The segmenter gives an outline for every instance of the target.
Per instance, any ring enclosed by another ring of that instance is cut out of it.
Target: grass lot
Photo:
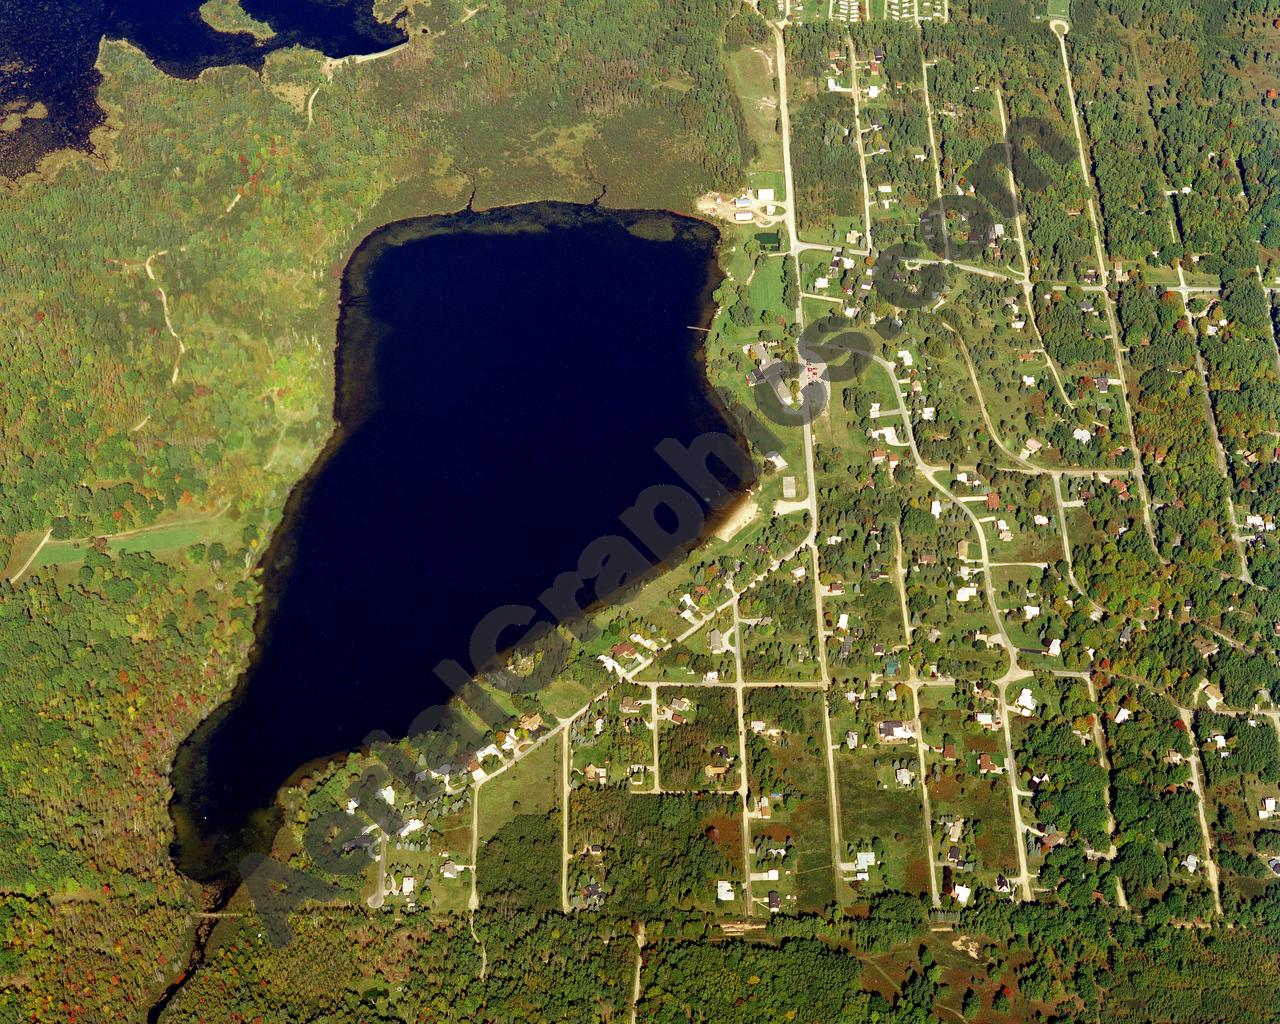
[[[1070,0],[1047,0],[1047,14],[1050,19],[1055,19],[1070,20]]]
[[[776,131],[777,105],[772,66],[772,47],[765,51],[749,48],[739,50],[727,56],[730,80],[740,99],[749,135],[758,147],[758,155],[750,169],[750,183],[753,188],[775,187],[777,198],[785,199],[781,173],[773,170],[782,166],[781,135]]]
[[[842,833],[848,852],[845,858],[851,860],[862,842],[879,839],[883,862],[870,872],[870,881],[855,884],[856,892],[864,896],[887,888],[919,893],[929,893],[928,863],[919,786],[907,788],[896,785],[890,765],[893,752],[886,748],[862,747],[855,751],[841,750],[835,754]]]
[[[235,533],[236,525],[222,515],[203,519],[158,525],[107,539],[107,549],[110,554],[145,551],[154,554],[176,551],[198,543],[210,544],[216,541],[226,541]],[[82,538],[57,541],[51,540],[40,550],[28,571],[41,567],[70,565],[82,562],[90,545],[88,540]]]
[[[557,737],[543,743],[513,766],[479,787],[479,832],[482,843],[519,814],[547,814],[559,805],[560,783],[560,742]]]
[[[1058,533],[1056,517],[1050,517],[1050,524],[1044,527],[1031,525],[1026,529],[1020,529],[1011,512],[992,513],[992,521],[984,523],[991,559],[996,562],[1043,562],[1052,563],[1062,558],[1062,544]],[[1002,518],[1009,524],[1012,540],[1007,542],[1001,540],[995,523]]]
[[[760,263],[747,288],[748,301],[758,309],[774,311],[785,314],[785,308],[782,301],[782,287],[783,259],[790,257],[778,256],[771,257]]]
[[[3,574],[6,578],[15,574],[27,561],[30,556],[37,548],[45,534],[44,531],[30,531],[20,534],[14,538],[9,551],[7,563],[4,568]]]
[[[775,189],[775,198],[780,201],[786,200],[785,176],[781,170],[748,170],[748,184],[751,189],[770,188]],[[756,161],[753,166],[765,164],[767,162],[761,159]],[[778,164],[781,160],[779,149]]]
[[[990,884],[996,873],[1017,871],[1018,862],[1009,792],[1009,781],[1004,774],[980,775],[976,763],[981,753],[989,753],[999,765],[1004,763],[1004,743],[1001,731],[987,731],[970,720],[969,713],[958,704],[954,690],[939,688],[924,688],[921,692],[921,720],[925,745],[936,842],[942,818],[961,816],[973,824],[972,841],[958,844],[966,857],[977,860],[976,877]],[[957,745],[957,761],[946,762],[927,748],[941,745],[947,737]],[[939,859],[945,857],[947,844],[944,839],[936,848]]]
[[[792,797],[785,802],[775,802],[771,820],[753,825],[753,840],[781,839],[783,829],[793,838],[795,853],[790,880],[785,877],[777,883],[757,883],[756,898],[775,885],[780,893],[796,895],[795,908],[802,912],[818,912],[835,898],[826,764],[822,749],[825,740],[822,719],[822,696],[819,692],[780,688],[747,690],[744,719],[759,719],[785,730],[779,738],[752,738],[747,748],[763,752],[773,765],[768,771]],[[758,779],[762,765],[748,765],[748,779]],[[754,871],[770,867],[766,860],[758,860]]]
[[[470,859],[472,810],[469,801],[465,806],[437,823],[441,834],[433,844],[432,850],[419,855],[434,868],[450,857],[460,864],[468,864]],[[445,879],[434,869],[430,875],[431,911],[439,914],[465,912],[468,906],[471,889],[471,877],[469,871],[462,871],[455,879]]]
[[[539,694],[539,700],[544,708],[559,719],[565,719],[577,711],[594,695],[590,687],[568,678],[558,678]]]

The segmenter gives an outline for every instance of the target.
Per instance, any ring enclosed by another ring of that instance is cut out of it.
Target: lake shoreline
[[[281,519],[259,562],[264,571],[263,595],[254,618],[254,651],[228,697],[179,745],[171,770],[175,793],[169,807],[177,838],[173,848],[176,867],[189,878],[225,891],[215,902],[224,903],[234,891],[235,873],[225,855],[215,871],[209,862],[197,863],[183,852],[210,848],[199,837],[186,797],[199,790],[207,737],[212,736],[246,700],[252,680],[271,639],[271,629],[298,558],[299,530],[318,482],[353,434],[377,411],[375,367],[383,338],[377,331],[351,334],[351,319],[361,317],[368,304],[368,272],[388,250],[434,233],[536,214],[541,218],[538,229],[584,216],[615,222],[632,217],[631,228],[641,230],[656,216],[648,211],[611,211],[578,204],[529,203],[482,212],[469,210],[396,222],[374,230],[355,247],[344,271],[340,293],[334,361],[334,426],[318,456],[291,491]],[[729,502],[708,512],[697,540],[672,553],[619,592],[602,595],[584,609],[581,617],[589,617],[603,607],[624,602],[700,547],[750,499],[753,476]],[[334,761],[370,748],[342,746],[299,763],[275,790],[270,806],[258,808],[251,825],[258,838],[249,848],[268,853],[281,824],[279,792]],[[722,239],[714,227],[698,221],[699,230],[712,232],[707,279],[698,298],[699,318],[691,327],[706,329],[716,314],[714,292],[724,277],[717,259]],[[726,429],[745,450],[745,441],[707,378],[704,345],[699,341],[692,350],[705,399],[715,406]]]

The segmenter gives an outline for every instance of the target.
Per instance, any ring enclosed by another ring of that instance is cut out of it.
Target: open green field
[[[407,866],[420,865],[423,870],[407,872],[425,880],[423,886],[429,890],[431,912],[440,914],[464,912],[469,904],[472,880],[471,871],[463,870],[453,879],[444,878],[439,872],[439,866],[448,858],[459,864],[469,864],[471,845],[472,811],[471,801],[467,801],[463,806],[435,822],[439,834],[428,849],[411,853],[399,850],[390,851],[389,863],[399,862]],[[376,878],[376,867],[369,874]]]
[[[730,81],[738,95],[750,138],[757,145],[757,156],[748,169],[749,182],[753,188],[774,186],[778,199],[785,199],[781,173],[776,170],[782,166],[781,136],[776,129],[778,110],[772,65],[772,49],[744,48],[726,56]]]
[[[835,754],[842,835],[846,848],[845,860],[853,860],[859,850],[874,849],[880,862],[868,872],[869,880],[854,884],[855,892],[862,897],[887,888],[923,894],[930,892],[928,858],[919,785],[901,788],[895,781],[891,763],[896,752],[888,748],[861,747],[853,752],[843,748]],[[910,756],[915,752],[913,747],[902,752],[900,756]]]
[[[965,859],[976,861],[975,877],[989,884],[997,872],[1016,872],[1018,865],[1008,779],[1005,772],[1004,740],[1001,730],[989,731],[977,724],[953,690],[932,686],[921,690],[920,719],[926,748],[936,856],[944,862],[949,846],[956,845]],[[953,844],[947,838],[943,821],[963,817],[967,826],[964,839]],[[993,774],[981,774],[978,763],[981,755],[987,753],[1001,770]],[[941,748],[945,743],[955,743],[956,758],[949,761],[929,748]],[[1000,714],[993,704],[987,710]]]
[[[111,555],[143,551],[155,554],[180,550],[194,544],[228,540],[236,530],[235,524],[222,515],[196,521],[178,522],[151,527],[107,539],[107,550]],[[28,571],[41,567],[69,565],[82,562],[90,545],[86,538],[48,541],[38,552]]]
[[[998,512],[993,514],[990,522],[983,523],[991,559],[995,562],[1054,562],[1061,558],[1063,550],[1056,517],[1051,517],[1048,525],[1039,527],[1029,523],[1026,528],[1020,528],[1012,513]],[[997,525],[998,520],[1004,520],[1009,526],[1012,539],[1008,541],[1002,540]]]
[[[559,805],[560,783],[560,742],[557,737],[543,742],[514,765],[479,787],[479,835],[483,843],[519,814],[546,814]]]
[[[823,753],[822,695],[818,691],[781,688],[751,688],[746,695],[744,719],[764,722],[767,727],[781,729],[781,736],[749,736],[747,774],[752,795],[769,797],[772,810],[770,820],[753,822],[752,833],[757,855],[755,871],[773,866],[767,856],[760,857],[761,846],[784,842],[795,847],[787,859],[786,875],[776,883],[758,883],[757,888],[776,887],[780,893],[795,895],[795,910],[814,913],[835,899],[826,762]],[[753,889],[755,899],[764,894]]]
[[[14,575],[27,564],[33,553],[37,551],[45,535],[44,531],[30,531],[18,535],[12,539],[3,573],[6,578]]]
[[[539,695],[540,704],[558,719],[567,718],[581,708],[593,694],[589,687],[572,679],[562,677],[556,679],[544,690]]]
[[[1070,20],[1070,0],[1047,0],[1047,14],[1050,19]]]
[[[860,212],[857,216],[833,216],[823,230],[816,229],[809,225],[804,225],[799,232],[801,241],[832,245],[845,245],[850,232],[858,232],[861,237],[858,244],[865,244],[863,219]]]
[[[773,188],[775,192],[775,198],[781,201],[787,198],[784,173],[780,170],[769,170],[750,170],[747,175],[749,187],[754,190],[765,188]],[[766,164],[763,159],[758,159],[753,166]]]
[[[768,313],[783,316],[788,320],[792,319],[783,302],[782,260],[790,257],[784,256],[764,258],[759,262],[747,288],[746,297],[752,306]]]

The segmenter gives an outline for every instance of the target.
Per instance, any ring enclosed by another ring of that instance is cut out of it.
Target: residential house
[[[624,658],[633,659],[637,657],[638,653],[634,645],[629,641],[621,641],[611,647],[610,652],[612,656],[616,659]]]
[[[877,723],[877,733],[881,742],[890,743],[905,743],[915,739],[914,733],[909,725],[899,720],[886,720]]]

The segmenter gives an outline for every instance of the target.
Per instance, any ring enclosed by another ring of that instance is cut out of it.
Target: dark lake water
[[[469,646],[474,628],[492,610],[511,603],[535,606],[559,573],[574,570],[585,547],[605,535],[631,535],[618,518],[652,484],[688,486],[655,449],[666,438],[687,445],[707,433],[741,460],[731,469],[709,462],[732,493],[743,488],[752,469],[705,382],[697,327],[711,319],[710,293],[721,277],[713,258],[719,233],[706,224],[671,214],[544,202],[478,214],[470,211],[390,225],[368,238],[347,267],[338,349],[337,434],[314,472],[296,489],[265,562],[268,599],[259,617],[257,656],[232,701],[188,739],[174,768],[178,864],[201,881],[229,878],[243,851],[264,848],[277,824],[270,808],[279,785],[312,759],[359,747],[372,729],[403,736],[417,715],[450,694],[432,669],[444,658],[476,670]],[[680,557],[680,546],[657,544],[642,567]],[[502,634],[498,650],[519,638],[518,630]]]
[[[169,75],[192,78],[208,67],[238,64],[259,68],[268,52],[294,45],[310,47],[333,57],[382,51],[407,39],[399,25],[380,22],[372,15],[373,0],[241,0],[241,7],[251,16],[270,25],[276,34],[264,42],[247,33],[220,33],[211,28],[198,13],[204,0],[0,0],[0,118],[8,111],[21,111],[40,101],[48,111],[48,117],[25,120],[17,131],[0,132],[0,173],[13,178],[34,169],[43,155],[61,148],[86,148],[91,131],[104,120],[96,99],[100,76],[94,67],[102,38],[129,40]]]

